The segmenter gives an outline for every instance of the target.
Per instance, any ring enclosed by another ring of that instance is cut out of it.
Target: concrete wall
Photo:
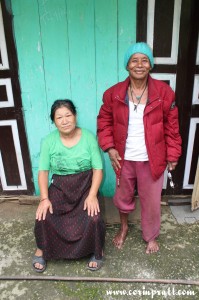
[[[123,66],[123,56],[127,48],[136,38],[136,0],[18,0],[11,0],[11,5],[13,17],[13,27],[19,64],[19,73],[27,136],[31,159],[36,195],[38,192],[37,177],[40,140],[54,128],[49,119],[50,107],[54,100],[62,98],[68,98],[74,101],[78,110],[78,122],[80,126],[90,129],[94,134],[96,130],[96,117],[102,102],[102,95],[106,88],[126,78],[127,74]],[[113,171],[107,156],[103,154],[105,173],[104,181],[102,185],[102,194],[108,197],[113,195],[115,183]]]

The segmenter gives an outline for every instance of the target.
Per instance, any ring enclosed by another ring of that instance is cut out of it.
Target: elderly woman
[[[171,88],[165,83],[161,81],[153,79],[149,74],[154,65],[154,61],[151,49],[146,43],[135,43],[130,46],[125,55],[124,60],[124,65],[129,74],[126,80],[115,85],[106,90],[103,97],[103,103],[98,116],[98,138],[101,148],[108,153],[117,177],[117,182],[116,191],[113,200],[120,213],[121,227],[113,240],[114,245],[120,249],[124,243],[128,230],[128,214],[135,209],[134,191],[136,184],[138,190],[141,206],[141,223],[143,239],[147,242],[146,253],[148,254],[159,251],[159,246],[156,240],[160,231],[160,213],[161,194],[163,183],[163,174],[167,165],[169,170],[174,170],[181,154],[181,138],[179,134],[178,115],[178,110],[175,104],[175,95]]]
[[[98,270],[102,265],[103,259],[103,249],[105,237],[105,226],[100,214],[100,210],[98,198],[98,192],[102,179],[102,161],[98,145],[95,137],[87,130],[78,127],[76,109],[72,101],[68,100],[56,100],[51,108],[51,119],[57,128],[44,139],[41,147],[38,180],[41,198],[39,205],[36,212],[35,234],[37,249],[33,259],[33,267],[36,272],[43,272],[46,268],[46,261],[53,259],[77,259],[88,255],[92,255],[88,264],[88,269],[93,271]],[[50,186],[48,187],[49,170],[53,174]]]

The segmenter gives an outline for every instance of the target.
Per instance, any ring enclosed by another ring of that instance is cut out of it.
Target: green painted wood
[[[46,104],[46,96],[44,72],[40,30],[39,18],[37,1],[35,0],[30,1],[16,0],[12,0],[13,21],[15,33],[16,45],[19,64],[19,73],[22,97],[23,108],[27,135],[33,172],[34,182],[37,190],[37,179],[38,160],[40,148],[40,140],[49,130],[49,120],[46,114],[47,109]]]
[[[119,81],[121,81],[128,76],[128,74],[124,67],[124,55],[129,46],[133,43],[136,42],[136,7],[137,1],[135,0],[118,0],[118,71]]]
[[[123,60],[125,51],[132,42],[135,42],[136,36],[135,23],[136,25],[136,1],[128,0],[108,0],[110,1],[103,0],[99,1],[95,0],[95,29],[96,51],[96,71],[97,105],[98,112],[102,103],[102,96],[105,90],[116,83],[125,79],[128,75],[124,67]],[[112,196],[115,189],[115,175],[111,166],[108,154],[103,154],[105,171],[104,172],[104,178],[102,186],[102,193],[106,196]]]
[[[40,29],[41,30],[42,42],[43,60],[45,76],[45,85],[47,97],[47,101],[48,113],[52,104],[56,99],[64,99],[66,98],[71,99],[71,83],[70,64],[70,60],[68,46],[68,30],[67,17],[66,4],[65,0],[54,0],[48,1],[38,0],[39,7]]]
[[[95,0],[95,40],[96,50],[95,48],[96,56],[96,73],[97,103],[97,108],[98,112],[102,102],[102,96],[104,91],[109,87],[114,84],[118,81],[117,62],[117,15],[117,0],[108,0],[110,1],[103,0],[99,1]]]
[[[95,29],[96,61],[96,78],[97,100],[97,109],[98,113],[102,103],[102,97],[105,90],[109,87],[118,82],[118,68],[117,49],[118,45],[117,32],[117,24],[118,20],[117,9],[117,0],[108,0],[110,1],[103,0],[99,1],[95,0]],[[115,177],[108,155],[103,153],[104,167],[104,177],[103,182],[101,186],[101,193],[109,197],[113,195],[113,193],[115,186]]]
[[[68,0],[67,3],[68,32],[71,73],[71,81],[72,99],[77,104],[78,114],[78,124],[83,127],[90,129],[94,134],[96,131],[96,87],[95,64],[95,49],[94,26],[94,9],[93,0],[80,0],[76,1]]]
[[[25,120],[35,185],[38,194],[37,177],[39,152],[41,139],[53,128],[49,119],[50,107],[53,101],[58,98],[71,98],[78,108],[78,122],[80,126],[87,128],[96,134],[96,118],[102,103],[103,92],[112,85],[125,78],[127,74],[123,67],[123,56],[129,44],[136,39],[136,0],[27,0],[11,0],[14,22],[14,28],[19,64],[19,71]],[[115,177],[107,155],[103,153],[104,167],[104,178],[101,190],[105,196],[112,196],[115,188]]]

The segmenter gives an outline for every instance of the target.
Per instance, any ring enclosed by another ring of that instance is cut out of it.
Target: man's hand
[[[110,148],[108,151],[109,157],[111,161],[111,163],[115,171],[116,169],[116,171],[120,168],[121,168],[120,162],[119,162],[121,159],[117,150],[113,148]]]
[[[178,162],[172,162],[168,161],[168,163],[167,161],[168,165],[167,169],[170,171],[171,171],[175,170],[176,166],[177,166]]]

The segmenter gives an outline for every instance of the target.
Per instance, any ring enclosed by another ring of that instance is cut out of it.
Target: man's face
[[[132,78],[137,79],[143,79],[147,77],[149,72],[151,68],[149,59],[146,55],[139,53],[135,53],[137,54],[132,55],[128,62],[127,69],[129,72],[129,74]]]

